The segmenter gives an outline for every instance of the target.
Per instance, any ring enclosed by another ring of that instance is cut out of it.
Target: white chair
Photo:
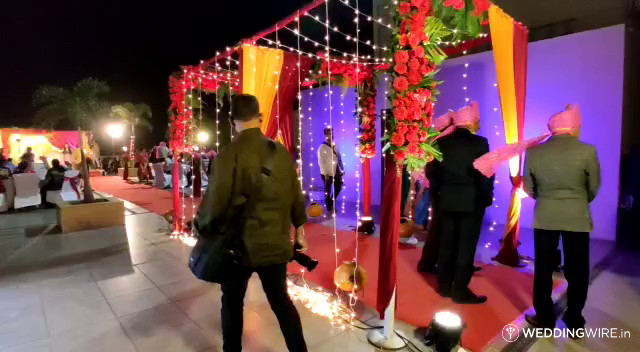
[[[38,176],[40,180],[44,180],[46,178],[47,170],[48,172],[46,165],[43,163],[34,163],[34,170],[35,172]]]
[[[30,206],[37,206],[41,204],[40,190],[39,186],[40,180],[37,174],[33,173],[26,173],[24,174],[18,174],[13,176],[16,193],[14,203],[14,208],[17,209]]]
[[[159,163],[155,163],[157,164],[153,164],[153,168],[152,169],[154,172],[154,182],[153,187],[163,189],[171,185],[171,179],[172,181],[171,175],[165,174],[163,170],[163,164]]]
[[[149,164],[151,171],[151,175],[155,180],[155,174],[154,165],[156,164],[152,163],[149,163]]]
[[[0,194],[0,212],[5,212],[14,207],[14,203],[15,193],[15,187],[14,182],[12,178],[2,179],[2,183],[4,187],[5,191],[4,193]]]
[[[55,203],[61,201],[71,201],[80,200],[83,198],[82,189],[82,180],[78,179],[76,182],[78,193],[76,193],[70,181],[66,180],[68,178],[74,178],[79,176],[79,172],[75,170],[65,171],[65,180],[63,183],[61,190],[55,191],[47,191],[46,201],[50,203]]]

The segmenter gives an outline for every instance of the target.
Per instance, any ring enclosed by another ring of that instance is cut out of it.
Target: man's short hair
[[[259,103],[256,97],[252,95],[246,94],[237,94],[232,97],[231,108],[231,120],[248,121],[260,117],[260,112]]]
[[[60,166],[60,161],[57,159],[53,159],[52,162],[52,166],[57,168],[58,167]]]

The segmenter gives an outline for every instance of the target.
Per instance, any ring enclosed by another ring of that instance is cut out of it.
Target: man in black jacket
[[[476,295],[468,288],[473,272],[473,264],[485,209],[492,204],[493,192],[493,179],[487,178],[475,169],[473,165],[474,160],[488,152],[489,148],[487,139],[474,134],[480,116],[475,103],[458,111],[454,117],[455,129],[448,135],[439,139],[439,146],[443,156],[443,161],[434,163],[430,181],[432,190],[437,196],[439,203],[439,216],[441,230],[440,250],[438,264],[438,273],[439,293],[445,297],[452,297],[455,302],[461,304],[473,304],[484,303],[488,298]]]
[[[258,101],[254,96],[241,94],[232,98],[232,118],[237,134],[233,141],[216,157],[209,185],[197,215],[199,229],[215,228],[225,221],[232,200],[242,194],[255,204],[243,218],[243,223],[232,226],[242,226],[243,261],[242,266],[232,279],[222,283],[222,323],[224,352],[238,352],[242,351],[243,311],[243,302],[249,280],[254,272],[258,274],[269,303],[277,318],[289,351],[294,352],[307,352],[299,315],[287,292],[286,266],[293,255],[293,245],[291,239],[291,224],[296,228],[295,242],[306,249],[303,226],[306,221],[305,201],[293,161],[288,151],[281,145],[273,142],[263,135],[260,129],[261,121]],[[267,163],[273,167],[267,169]]]

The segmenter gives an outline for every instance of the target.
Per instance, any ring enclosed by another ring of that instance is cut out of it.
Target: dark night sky
[[[41,0],[37,1],[14,1],[5,3],[0,14],[0,78],[3,88],[0,97],[0,126],[29,127],[35,110],[31,106],[31,94],[41,84],[52,84],[68,86],[85,77],[92,77],[104,80],[112,87],[111,101],[116,102],[145,102],[152,106],[154,117],[154,139],[163,134],[167,123],[168,91],[168,76],[183,64],[195,64],[214,55],[216,51],[233,44],[269,26],[310,2],[309,0],[241,0],[173,1],[164,3],[159,1],[124,1],[118,0],[102,1]]]

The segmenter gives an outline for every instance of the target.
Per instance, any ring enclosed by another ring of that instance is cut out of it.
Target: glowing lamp
[[[358,232],[362,234],[372,235],[375,231],[375,224],[372,217],[368,216],[365,216],[360,218],[360,223],[358,227]]]
[[[205,131],[199,131],[197,134],[197,141],[202,144],[206,143],[209,139],[209,133]]]
[[[358,265],[354,262],[345,262],[336,269],[334,273],[334,284],[341,290],[346,292],[359,291],[365,287],[368,281],[368,276],[366,270],[362,266]]]
[[[125,146],[123,146],[122,149],[125,153],[126,152],[128,151],[128,148]]]
[[[429,345],[433,347],[436,352],[448,352],[453,350],[460,343],[462,331],[464,327],[460,316],[450,311],[441,311],[436,313],[428,329],[426,338]]]
[[[112,138],[119,138],[123,135],[124,131],[124,127],[122,124],[118,123],[114,123],[107,125],[107,130],[106,128],[108,135]]]

